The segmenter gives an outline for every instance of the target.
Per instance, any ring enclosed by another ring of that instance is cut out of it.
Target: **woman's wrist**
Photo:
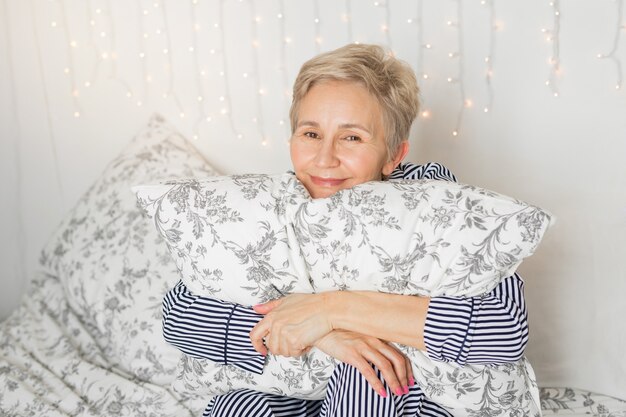
[[[423,334],[426,315],[430,299],[426,297],[380,293],[367,291],[333,291],[324,294],[323,309],[331,329],[341,329],[363,334],[415,347],[421,350],[425,349]]]

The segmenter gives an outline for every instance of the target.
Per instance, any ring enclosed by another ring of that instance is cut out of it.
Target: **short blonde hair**
[[[331,80],[357,82],[362,84],[378,101],[382,109],[386,142],[389,160],[393,159],[402,141],[408,139],[411,126],[419,111],[419,90],[414,72],[407,63],[396,58],[377,45],[359,44],[350,44],[337,49],[318,55],[303,64],[295,81],[293,89],[293,98],[290,110],[290,119],[292,135],[297,125],[298,111],[301,101],[311,88],[318,83]]]

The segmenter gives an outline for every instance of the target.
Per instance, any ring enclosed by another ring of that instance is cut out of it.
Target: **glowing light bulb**
[[[237,133],[237,138],[240,139],[244,138],[243,137],[243,134],[239,133],[238,135]]]
[[[489,108],[488,107],[484,107],[483,111],[486,113],[490,112],[489,111]]]
[[[80,112],[76,111],[75,113],[74,111],[74,116],[75,118],[79,118],[80,116]]]
[[[421,114],[423,118],[430,118],[431,114],[432,113],[428,110],[423,110]]]
[[[198,102],[202,102],[203,101],[203,97],[202,96],[198,96],[197,98]]]
[[[452,133],[452,135],[456,137],[457,135],[458,137],[458,131],[456,130],[455,129]]]

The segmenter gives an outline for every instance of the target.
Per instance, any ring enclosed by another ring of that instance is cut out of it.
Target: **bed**
[[[39,268],[28,293],[17,310],[0,325],[0,416],[200,416],[209,399],[200,397],[183,397],[171,390],[170,384],[176,378],[180,353],[164,342],[161,333],[161,300],[166,290],[178,281],[178,272],[164,244],[138,206],[130,189],[132,185],[163,179],[213,176],[217,173],[198,152],[159,115],[154,115],[146,126],[112,162],[68,214],[41,253]],[[541,388],[541,405],[545,415],[569,415],[626,416],[626,401],[572,388],[545,388]]]

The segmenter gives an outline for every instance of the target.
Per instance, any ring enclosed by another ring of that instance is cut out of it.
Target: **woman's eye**
[[[354,135],[350,135],[350,136],[345,137],[345,140],[350,141],[361,141],[361,138],[358,136]]]
[[[309,138],[316,139],[319,137],[316,132],[305,132],[304,135],[305,136]]]

